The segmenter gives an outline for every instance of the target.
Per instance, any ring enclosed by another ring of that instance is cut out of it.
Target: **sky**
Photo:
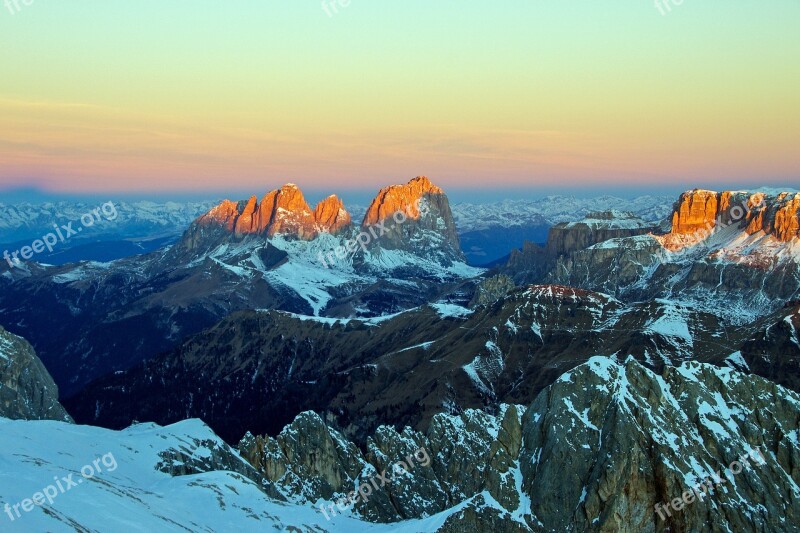
[[[315,0],[150,0],[20,1],[8,0],[0,11],[0,191],[20,188],[60,194],[245,192],[259,195],[288,181],[310,190],[369,190],[424,174],[446,189],[513,197],[523,191],[681,190],[694,187],[800,186],[800,3],[796,0],[683,0],[526,0],[475,2],[446,0],[352,1],[346,6]]]

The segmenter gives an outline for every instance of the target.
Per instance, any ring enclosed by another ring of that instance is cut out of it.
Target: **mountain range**
[[[4,449],[27,450],[7,458],[0,490],[1,501],[21,501],[60,472],[112,453],[119,465],[84,488],[105,509],[123,506],[151,528],[214,530],[229,526],[331,531],[678,531],[720,530],[793,531],[798,527],[800,396],[800,192],[688,190],[671,203],[633,212],[588,201],[571,220],[556,219],[565,207],[549,205],[535,217],[547,227],[547,237],[514,250],[491,269],[469,266],[458,224],[465,219],[430,179],[421,177],[382,189],[358,218],[334,195],[310,207],[298,186],[289,183],[260,197],[216,203],[194,218],[176,240],[150,253],[111,261],[50,265],[32,262],[2,268],[0,287],[0,440]],[[47,530],[89,530],[121,520],[105,511],[92,515],[63,495],[63,501],[8,523]],[[504,217],[469,226],[490,236]],[[741,458],[757,457],[746,469],[719,476]],[[387,484],[386,473],[401,459],[409,468]],[[201,514],[191,515],[195,500],[207,502]],[[86,459],[68,451],[86,449]]]

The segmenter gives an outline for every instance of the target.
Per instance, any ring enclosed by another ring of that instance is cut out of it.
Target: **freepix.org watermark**
[[[3,252],[3,257],[12,268],[21,266],[21,260],[30,260],[34,254],[42,253],[46,248],[48,252],[52,252],[57,244],[66,242],[69,238],[82,232],[84,228],[89,228],[102,221],[112,221],[117,218],[118,214],[115,204],[109,201],[94,209],[83,214],[80,218],[80,226],[73,228],[74,220],[64,225],[53,224],[55,232],[51,232],[32,242],[30,246],[24,246],[20,249],[9,253],[8,249]]]
[[[373,492],[378,490],[391,482],[408,475],[415,466],[415,462],[422,466],[427,467],[431,465],[431,459],[426,448],[421,448],[401,461],[396,462],[391,468],[375,475],[359,486],[357,490],[348,493],[346,497],[341,498],[333,504],[328,504],[327,509],[324,503],[318,507],[328,521],[337,515],[333,505],[342,513],[354,507],[359,499],[365,504]]]
[[[684,2],[684,0],[655,0],[655,5],[657,9],[658,9],[662,16],[666,16],[666,14],[672,12],[672,5],[677,6],[681,6]]]
[[[353,256],[359,247],[365,252],[368,250],[368,245],[374,240],[378,239],[395,227],[401,225],[410,219],[422,218],[430,214],[430,208],[427,202],[420,198],[412,206],[406,206],[405,210],[398,210],[391,216],[365,228],[355,237],[325,254],[319,252],[317,257],[322,265],[328,269],[339,260],[343,260],[349,256]]]
[[[13,15],[21,11],[22,7],[26,7],[33,4],[34,0],[4,0],[4,4],[10,13]]]
[[[668,502],[655,504],[654,509],[662,521],[666,520],[666,516],[672,516],[670,509],[677,512],[697,501],[702,501],[709,493],[713,494],[723,485],[742,472],[744,468],[750,469],[751,466],[749,460],[754,460],[755,464],[759,466],[766,464],[766,459],[759,449],[752,449],[748,454],[744,454],[734,461],[723,471],[718,470],[698,483],[690,489],[685,491],[682,495]]]
[[[749,218],[750,212],[762,209],[765,205],[765,201],[762,197],[757,203],[750,204],[750,200],[744,200],[738,205],[733,205],[728,211],[730,221],[724,221],[722,212],[713,222],[708,222],[702,227],[698,229],[691,234],[692,240],[696,245],[674,251],[666,249],[662,249],[658,251],[657,256],[660,262],[665,263],[677,260],[684,256],[688,256],[699,249],[708,249],[709,245],[706,241],[712,236],[730,226],[741,223]]]
[[[113,472],[119,467],[112,453],[107,453],[101,457],[97,458],[90,464],[83,466],[80,470],[80,476],[76,480],[77,473],[71,473],[64,477],[54,476],[54,483],[33,494],[32,496],[12,505],[7,503],[4,506],[4,511],[12,522],[23,517],[22,513],[29,513],[37,507],[42,507],[46,504],[51,506],[57,497],[63,494],[102,473],[105,466],[106,472]]]
[[[338,7],[346,8],[350,6],[351,0],[322,0],[322,9],[328,16],[330,18],[339,13]]]

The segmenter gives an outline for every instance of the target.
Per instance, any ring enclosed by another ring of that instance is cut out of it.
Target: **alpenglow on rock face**
[[[28,342],[23,339],[8,332],[0,325],[0,417],[28,420],[54,420],[72,422],[71,418],[58,401],[58,388]]]
[[[374,241],[377,247],[388,250],[399,250],[417,253],[442,255],[451,260],[463,261],[464,257],[461,250],[456,226],[448,199],[443,190],[435,185],[425,175],[413,179],[404,185],[392,185],[381,190],[368,208],[362,223],[362,231],[383,224],[386,231]],[[398,223],[403,217],[394,217],[397,212],[403,212],[406,216],[402,223]]]
[[[769,195],[762,192],[751,194],[746,192],[734,191],[715,192],[706,190],[696,189],[683,193],[675,205],[672,217],[672,234],[690,234],[698,231],[714,228],[718,222],[727,224],[733,221],[743,227],[747,233],[751,235],[760,231],[773,236],[780,241],[786,242],[800,236],[800,193],[784,192],[774,195]]]
[[[253,234],[271,236],[279,234],[303,240],[313,239],[322,232],[337,233],[350,225],[350,216],[339,199],[334,196],[326,198],[312,211],[305,199],[301,190],[294,184],[286,184],[279,189],[269,192],[259,203],[255,195],[245,202],[235,202],[226,200],[195,221],[184,236],[184,244],[191,248],[207,232],[221,229],[228,234],[232,233],[239,237]]]

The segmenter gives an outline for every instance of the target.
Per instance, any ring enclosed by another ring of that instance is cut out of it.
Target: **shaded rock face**
[[[763,193],[750,194],[743,192],[733,192],[729,191],[719,192],[695,189],[681,194],[674,208],[672,218],[672,233],[682,235],[689,234],[713,228],[721,223],[728,224],[734,222],[749,235],[762,231],[782,242],[787,242],[800,236],[800,193],[783,192],[777,195],[767,195]]]
[[[491,277],[484,280],[476,287],[474,297],[468,306],[475,307],[479,305],[488,305],[496,301],[515,288],[514,280],[505,275],[501,274],[496,276]]]
[[[800,453],[793,440],[798,430],[798,395],[765,380],[694,363],[666,368],[660,377],[631,361],[623,367],[598,358],[558,381],[530,406],[523,424],[524,443],[520,461],[524,478],[523,487],[532,500],[531,511],[549,530],[606,531],[702,531],[710,525],[713,531],[790,531],[800,523],[800,495],[795,484],[798,478],[796,460]],[[712,494],[680,511],[663,512],[664,520],[655,512],[655,505],[673,500],[752,450],[760,450],[767,464],[755,464],[713,489]],[[553,509],[566,510],[553,516]]]
[[[739,354],[745,363],[744,369],[765,377],[781,385],[794,390],[800,390],[800,303],[794,302],[786,307],[784,312],[777,313],[777,319],[773,320],[750,339],[744,343]]]
[[[58,401],[58,388],[28,342],[21,338],[9,333],[0,326],[0,417],[28,420],[52,420],[72,422],[71,418]]]
[[[232,234],[240,238],[247,235],[262,235],[267,236],[282,235],[308,241],[323,232],[337,234],[349,227],[351,223],[350,216],[340,199],[333,195],[320,202],[313,212],[306,201],[301,190],[294,184],[287,184],[279,189],[269,192],[259,203],[255,195],[245,202],[234,202],[226,200],[196,220],[185,234],[182,242],[185,248],[194,249],[203,241]]]
[[[544,278],[547,282],[571,285],[610,294],[625,301],[638,301],[659,298],[676,299],[703,308],[713,309],[715,313],[735,324],[746,325],[774,312],[788,302],[800,297],[800,269],[795,259],[787,255],[757,249],[753,255],[737,255],[723,244],[710,251],[705,246],[687,248],[686,254],[664,255],[665,249],[656,238],[647,236],[608,241],[560,259],[557,264]],[[731,256],[720,256],[720,249]]]
[[[284,497],[266,477],[256,468],[243,458],[237,451],[214,435],[212,431],[205,426],[208,435],[187,435],[183,436],[180,446],[165,449],[158,453],[160,460],[154,467],[158,470],[174,477],[183,476],[189,476],[218,471],[234,472],[252,481],[267,495],[280,501],[285,501]]]
[[[401,250],[424,255],[441,255],[446,259],[464,261],[464,256],[461,250],[456,226],[448,200],[443,190],[436,186],[427,177],[421,176],[413,179],[404,185],[392,185],[381,190],[368,208],[361,226],[363,232],[382,228],[377,237],[371,241],[372,248],[380,248],[388,250]]]
[[[507,264],[499,270],[508,276],[512,277],[517,285],[522,285],[536,283],[544,279],[545,275],[552,266],[552,261],[548,256],[544,248],[532,242],[526,241],[523,245],[522,249],[516,249],[512,250]]]
[[[546,249],[547,254],[551,256],[566,255],[604,241],[614,238],[627,237],[645,234],[656,229],[653,225],[642,220],[630,213],[623,213],[615,211],[590,213],[586,218],[578,222],[562,223],[551,228],[548,238]]]
[[[247,435],[239,445],[240,453],[290,501],[310,505],[320,500],[335,502],[376,479],[367,498],[355,498],[354,513],[366,520],[385,523],[426,516],[444,511],[485,491],[508,508],[517,510],[522,502],[514,477],[519,467],[515,462],[520,450],[523,407],[503,405],[495,415],[471,409],[459,416],[438,415],[424,434],[407,428],[402,433],[384,425],[369,439],[363,452],[312,412],[303,413],[276,438]],[[340,514],[342,510],[322,504],[326,515]],[[402,462],[409,467],[395,467]]]
[[[525,242],[521,250],[513,250],[507,263],[499,271],[513,278],[516,284],[521,285],[553,281],[557,283],[563,283],[563,279],[549,276],[554,269],[563,271],[563,263],[573,255],[593,246],[608,241],[628,237],[639,237],[656,230],[654,225],[644,221],[632,214],[616,211],[607,211],[588,214],[582,221],[558,224],[550,229],[546,246],[543,248],[533,243]]]
[[[430,460],[429,466],[418,465],[410,475],[377,488],[367,500],[356,503],[353,513],[370,521],[389,522],[430,515],[459,506],[437,531],[587,531],[591,532],[734,531],[795,531],[800,525],[800,502],[797,437],[800,432],[800,396],[767,380],[694,362],[654,373],[630,359],[623,365],[599,356],[564,375],[540,394],[528,408],[506,404],[493,414],[469,409],[459,415],[437,415],[425,432],[380,427],[361,452],[314,414],[303,413],[276,438],[247,436],[239,450],[288,500],[311,506],[322,500],[333,503],[397,460],[424,448]],[[681,509],[664,505],[695,489],[700,496]],[[713,480],[707,491],[701,485]]]

